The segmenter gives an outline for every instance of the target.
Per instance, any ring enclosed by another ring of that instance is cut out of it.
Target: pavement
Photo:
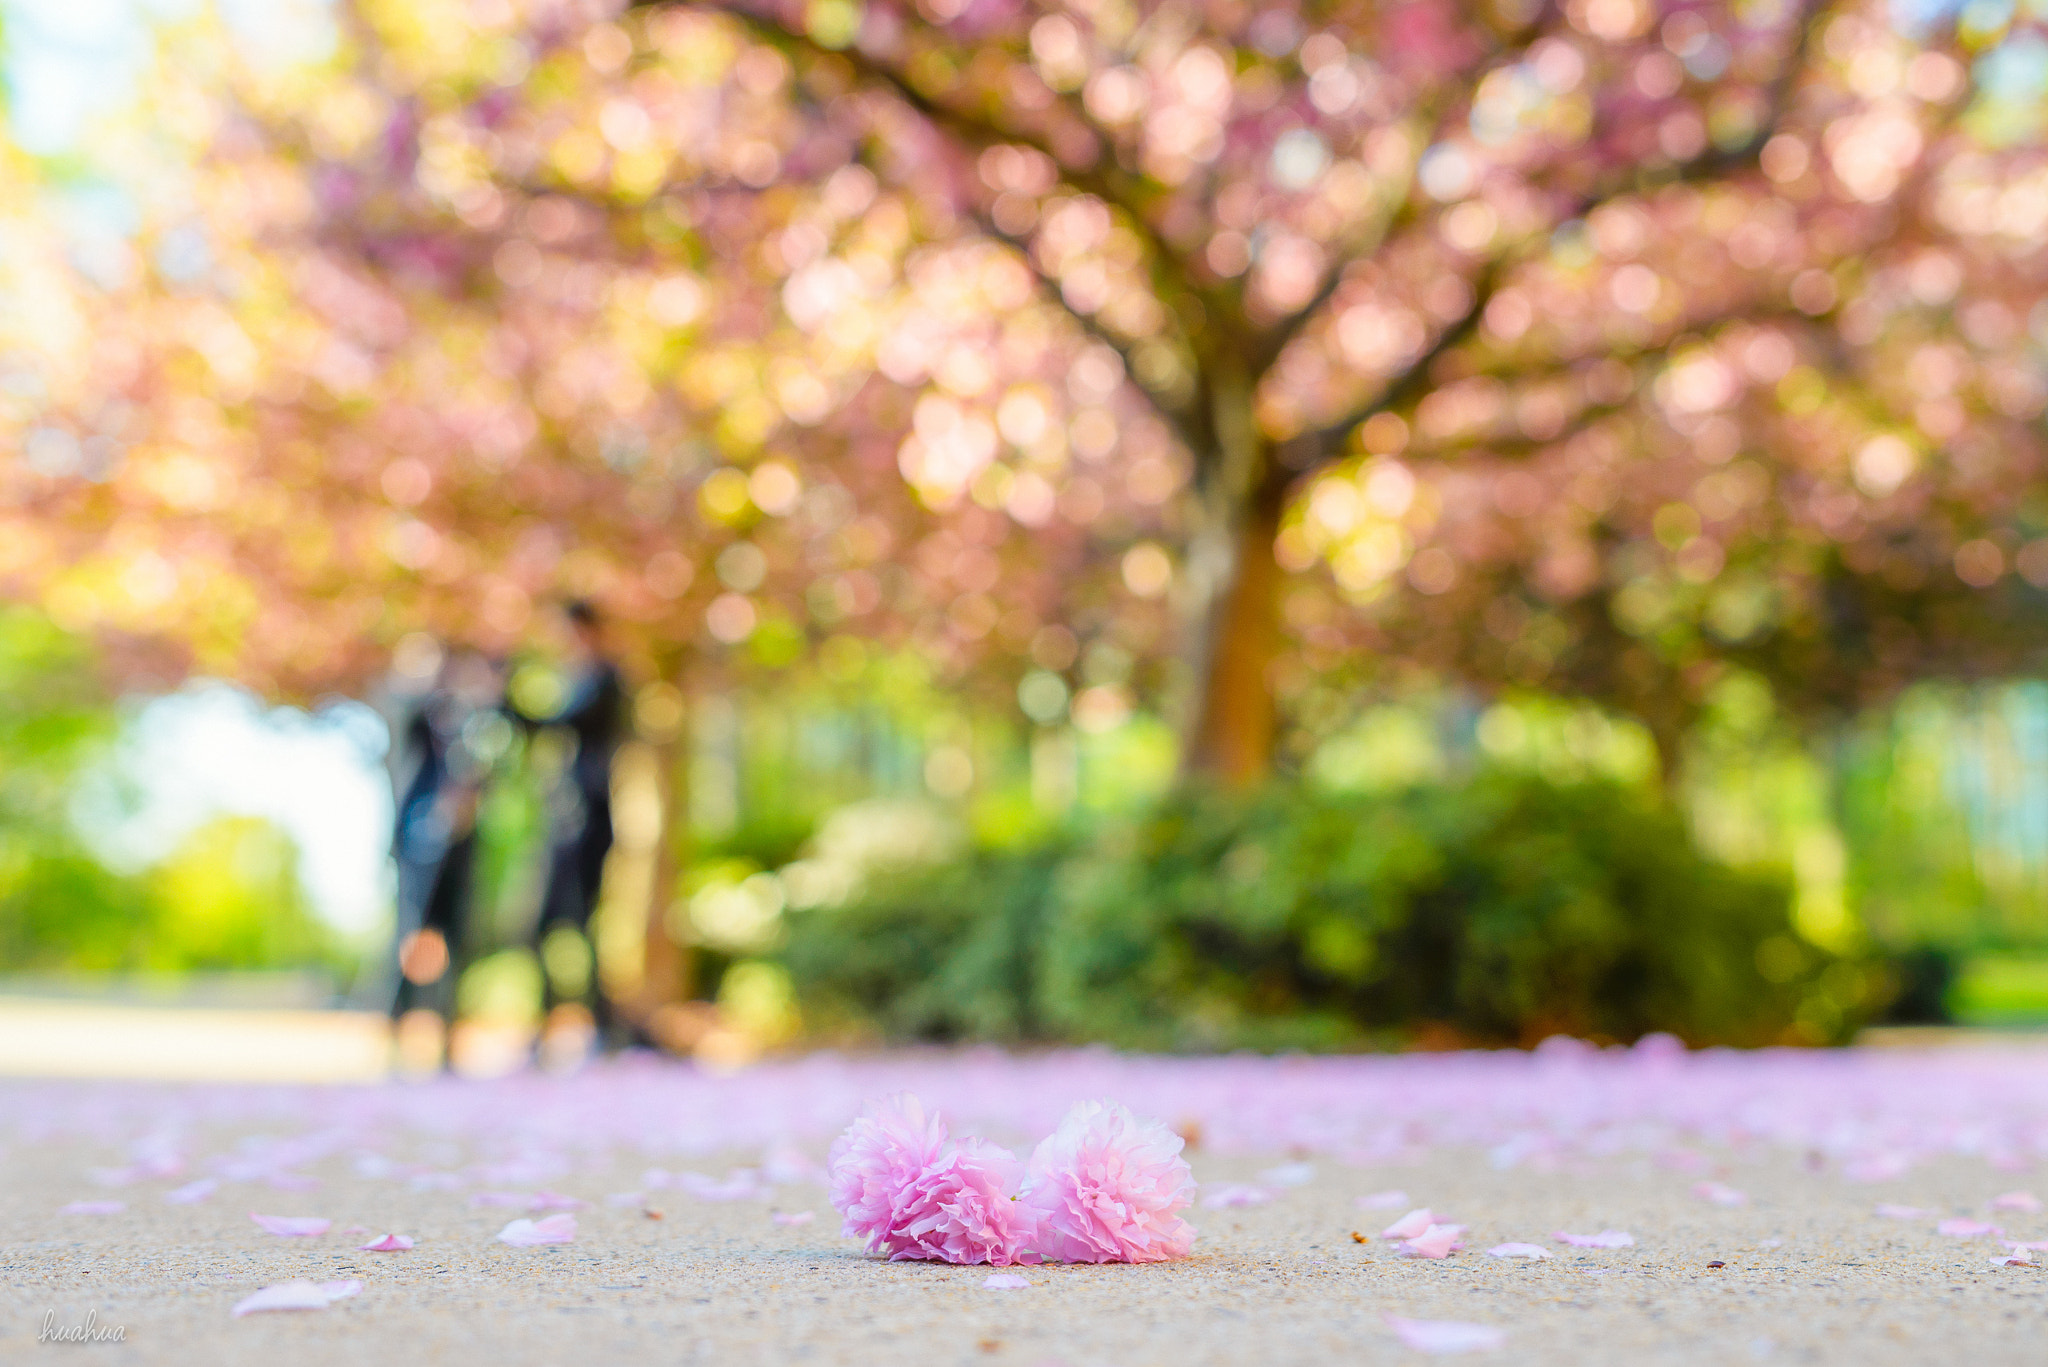
[[[198,1089],[123,1083],[0,1085],[0,1361],[241,1364],[489,1363],[954,1364],[1091,1367],[1419,1362],[1388,1316],[1498,1328],[1504,1345],[1469,1360],[1549,1364],[2038,1364],[2048,1360],[2048,1267],[1993,1265],[2000,1241],[1938,1234],[1942,1217],[1996,1221],[2010,1240],[2048,1240],[2048,1215],[1987,1206],[2033,1180],[2031,1155],[1982,1156],[1985,1129],[1916,1148],[1878,1159],[1779,1142],[1718,1145],[1653,1127],[1633,1109],[1596,1128],[1478,1129],[1462,1144],[1441,1111],[1345,1138],[1255,1147],[1244,1139],[1304,1124],[1308,1102],[1285,1114],[1288,1061],[1231,1060],[1228,1089],[1210,1072],[1090,1056],[1081,1086],[1182,1087],[1200,1113],[1189,1158],[1208,1198],[1255,1202],[1189,1211],[1201,1234],[1189,1259],[1159,1266],[1030,1266],[1023,1289],[988,1289],[989,1268],[877,1262],[841,1236],[814,1169],[829,1135],[803,1116],[836,1114],[898,1065],[824,1060],[715,1082],[644,1067],[563,1084],[531,1079],[435,1087]],[[1028,1145],[1026,1098],[1070,1064],[921,1056],[900,1066],[940,1095],[957,1072],[962,1113],[988,1115],[993,1138]],[[1465,1250],[1442,1260],[1403,1258],[1378,1232],[1413,1205],[1466,1225]],[[292,1280],[362,1282],[360,1293],[320,1310],[230,1315],[256,1289]],[[573,1243],[511,1248],[494,1237],[508,1221],[579,1202]],[[259,1229],[250,1212],[331,1219],[326,1236],[288,1239]],[[2000,1064],[2025,1096],[2023,1127],[2040,1116],[2040,1056]],[[777,1148],[709,1142],[746,1131],[743,1113],[795,1138]],[[1613,1230],[1633,1236],[1629,1248],[1573,1249],[1552,1236]],[[1504,1241],[1542,1244],[1548,1261],[1499,1260],[1484,1251]],[[39,1333],[85,1325],[120,1342],[38,1343]],[[411,1252],[369,1254],[356,1246],[389,1231],[413,1237]],[[1633,1096],[1625,1061],[1585,1094]],[[1233,1125],[1232,1106],[1273,1112],[1258,1126]],[[1926,1212],[1903,1220],[1873,1213],[1880,1201]]]

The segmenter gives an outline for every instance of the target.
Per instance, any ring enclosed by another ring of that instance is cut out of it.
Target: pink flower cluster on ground
[[[1122,1106],[1088,1101],[1074,1107],[1053,1134],[1039,1144],[1026,1168],[1009,1151],[977,1137],[950,1144],[944,1120],[907,1092],[869,1104],[833,1145],[828,1160],[829,1198],[845,1219],[843,1232],[893,1260],[918,1259],[1003,1266],[1049,1258],[1072,1262],[1153,1262],[1186,1255],[1195,1232],[1175,1214],[1192,1200],[1194,1183],[1177,1137],[1156,1122],[1141,1122]]]

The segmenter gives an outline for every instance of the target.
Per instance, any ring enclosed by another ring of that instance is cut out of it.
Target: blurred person
[[[503,683],[499,668],[483,655],[467,651],[443,655],[424,692],[415,694],[395,730],[393,777],[398,799],[394,829],[394,853],[398,870],[396,958],[397,980],[389,1008],[395,1022],[419,1009],[439,1015],[444,1039],[455,1014],[455,986],[470,942],[477,809],[491,763],[486,738],[502,704]]]
[[[625,702],[621,674],[606,652],[603,619],[592,604],[578,598],[561,609],[565,651],[560,666],[565,678],[563,701],[551,715],[527,717],[530,724],[554,729],[568,741],[566,757],[549,798],[549,844],[546,879],[533,942],[544,968],[544,1013],[551,1022],[562,1019],[558,1008],[587,999],[598,1041],[607,1047],[618,1045],[617,1023],[597,974],[590,922],[599,901],[606,858],[613,842],[610,771],[621,737]],[[567,947],[580,960],[581,972],[565,971],[564,931],[575,933]]]

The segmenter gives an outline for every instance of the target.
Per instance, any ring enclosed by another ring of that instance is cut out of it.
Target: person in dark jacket
[[[426,691],[415,698],[397,726],[394,777],[398,790],[393,846],[397,869],[397,980],[390,1007],[394,1020],[415,1009],[431,1009],[449,1023],[455,1011],[454,984],[469,932],[476,839],[476,811],[489,764],[475,744],[478,720],[494,717],[503,689],[495,666],[478,654],[445,656]]]
[[[611,772],[624,721],[625,699],[621,675],[604,650],[602,618],[590,603],[576,599],[563,608],[569,647],[563,665],[567,688],[563,703],[553,715],[528,719],[566,734],[569,754],[549,800],[549,844],[547,873],[534,942],[537,950],[560,928],[573,929],[582,939],[590,967],[587,992],[599,1039],[610,1041],[615,1029],[610,1007],[596,975],[589,925],[599,900],[606,858],[612,845]],[[581,994],[566,991],[553,971],[546,973],[546,1010]]]

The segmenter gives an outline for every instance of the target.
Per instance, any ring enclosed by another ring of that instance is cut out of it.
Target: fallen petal
[[[1747,1194],[1731,1186],[1715,1182],[1701,1182],[1692,1188],[1694,1196],[1719,1206],[1733,1208],[1747,1205],[1749,1201]]]
[[[2001,1228],[1986,1222],[1963,1218],[1952,1218],[1941,1221],[1937,1226],[1936,1232],[1941,1235],[1961,1239],[1968,1239],[2002,1234]]]
[[[497,1236],[500,1241],[512,1246],[532,1246],[569,1243],[574,1239],[577,1227],[575,1217],[570,1214],[559,1214],[537,1221],[527,1218],[516,1219],[507,1224]]]
[[[1526,1243],[1504,1243],[1487,1250],[1490,1256],[1498,1258],[1516,1258],[1546,1260],[1552,1257],[1550,1251],[1538,1245]]]
[[[1430,1259],[1443,1258],[1462,1246],[1457,1237],[1463,1233],[1463,1226],[1454,1224],[1432,1224],[1422,1234],[1404,1242],[1401,1247],[1402,1256]]]
[[[220,1182],[214,1178],[201,1178],[176,1188],[166,1193],[164,1198],[167,1202],[175,1204],[193,1204],[207,1199],[217,1191]]]
[[[103,1215],[119,1213],[125,1210],[125,1202],[113,1200],[89,1200],[72,1202],[59,1209],[61,1214]]]
[[[535,1211],[552,1210],[576,1210],[584,1208],[588,1204],[582,1200],[554,1192],[543,1191],[533,1194],[528,1208]]]
[[[357,1295],[361,1289],[360,1281],[349,1280],[316,1284],[304,1281],[293,1281],[266,1287],[237,1303],[230,1313],[236,1318],[262,1311],[323,1309],[336,1301]]]
[[[275,1235],[291,1237],[313,1237],[324,1235],[332,1225],[330,1220],[318,1217],[280,1217],[251,1212],[250,1217],[260,1228]]]
[[[1226,1183],[1212,1185],[1204,1192],[1200,1203],[1206,1209],[1222,1209],[1260,1206],[1268,1203],[1274,1199],[1274,1194],[1262,1188],[1245,1184]]]
[[[983,1284],[984,1288],[993,1289],[1026,1289],[1032,1284],[1023,1276],[1011,1273],[995,1273],[986,1278]]]
[[[783,1226],[800,1226],[810,1223],[815,1217],[814,1211],[810,1210],[795,1212],[772,1212],[771,1219],[775,1224]]]
[[[1505,1343],[1505,1332],[1497,1328],[1463,1322],[1418,1320],[1387,1314],[1384,1321],[1408,1347],[1427,1353],[1450,1354],[1500,1349]]]
[[[1630,1233],[1609,1229],[1589,1236],[1558,1231],[1552,1237],[1557,1241],[1575,1247],[1609,1249],[1633,1246],[1636,1242]]]
[[[410,1236],[387,1234],[377,1240],[360,1246],[358,1251],[391,1252],[412,1250],[416,1244]]]
[[[1408,1205],[1408,1194],[1400,1190],[1389,1190],[1357,1197],[1355,1203],[1358,1209],[1398,1209]]]
[[[1280,1186],[1293,1186],[1304,1185],[1314,1180],[1316,1170],[1311,1163],[1297,1162],[1281,1165],[1261,1171],[1258,1175],[1261,1181]]]
[[[1420,1208],[1411,1211],[1382,1231],[1382,1237],[1393,1239],[1408,1239],[1420,1236],[1435,1222],[1429,1208]]]
[[[1917,1219],[1926,1218],[1933,1215],[1934,1211],[1905,1205],[1890,1203],[1879,1203],[1874,1209],[1874,1213],[1880,1217],[1902,1219]]]
[[[1992,1211],[2007,1211],[2033,1214],[2042,1212],[2042,1202],[2031,1192],[2022,1190],[2006,1193],[1994,1198],[1989,1204]]]

